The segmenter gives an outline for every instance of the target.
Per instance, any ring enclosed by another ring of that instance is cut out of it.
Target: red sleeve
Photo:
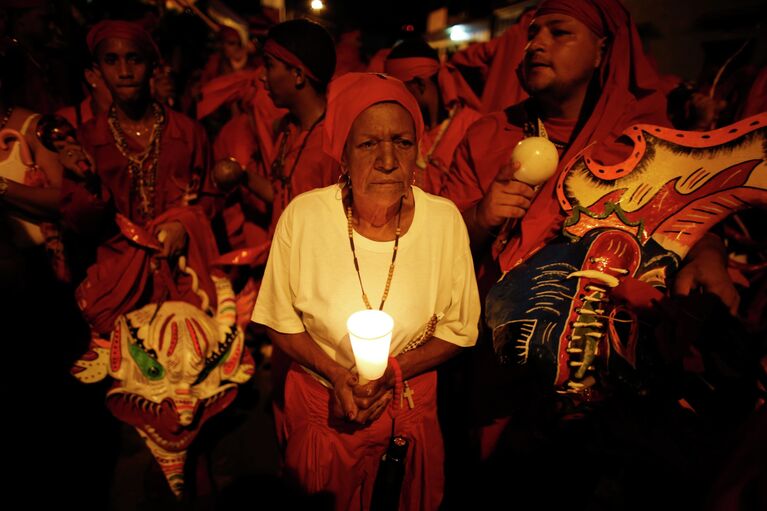
[[[193,135],[193,154],[191,159],[192,165],[191,174],[193,178],[198,177],[200,185],[199,196],[196,202],[203,210],[208,218],[212,218],[223,206],[223,198],[214,186],[212,178],[212,153],[207,136],[201,125],[195,123]]]
[[[106,188],[102,187],[100,198],[87,191],[85,184],[81,181],[76,181],[65,175],[62,185],[60,208],[63,226],[84,237],[100,239],[107,227],[113,225],[114,209],[110,194]]]
[[[483,77],[487,79],[487,73],[495,55],[500,38],[497,37],[487,42],[477,43],[470,46],[469,47],[454,54],[450,60],[453,65],[479,69]]]
[[[464,211],[472,206],[481,200],[484,194],[479,178],[475,170],[475,164],[472,155],[470,140],[468,134],[457,147],[454,155],[453,162],[449,172],[443,184],[443,188],[440,195],[453,201],[460,211]]]

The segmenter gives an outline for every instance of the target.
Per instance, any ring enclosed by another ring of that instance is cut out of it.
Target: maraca
[[[549,179],[556,171],[559,161],[558,153],[555,145],[546,138],[537,136],[526,138],[520,141],[514,149],[511,156],[512,161],[520,162],[520,167],[514,175],[514,179],[533,186],[539,185]]]

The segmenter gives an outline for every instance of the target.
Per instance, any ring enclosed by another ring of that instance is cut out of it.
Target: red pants
[[[287,434],[287,446],[285,458],[285,474],[294,477],[308,493],[329,492],[335,496],[335,507],[339,510],[368,510],[379,462],[389,443],[391,431],[391,417],[387,412],[373,423],[363,426],[355,426],[341,419],[328,416],[333,392],[322,385],[297,365],[293,364],[288,373],[285,388],[285,430]],[[437,374],[433,371],[408,380],[413,393],[414,408],[403,407],[396,416],[396,433],[410,439],[406,462],[406,468],[400,501],[400,510],[433,510],[438,508],[444,492],[444,454],[441,431],[438,423],[436,406]]]

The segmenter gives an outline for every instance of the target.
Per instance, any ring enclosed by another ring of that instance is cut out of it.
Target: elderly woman
[[[379,463],[393,433],[389,408],[396,417],[394,433],[410,440],[399,506],[404,509],[437,509],[443,493],[443,448],[436,410],[436,366],[476,342],[479,305],[466,228],[454,204],[411,186],[423,123],[417,103],[400,81],[383,75],[350,73],[331,83],[327,113],[325,150],[341,164],[344,173],[340,185],[314,190],[297,197],[285,211],[278,224],[252,321],[266,325],[273,342],[294,359],[285,384],[285,471],[310,493],[325,491],[334,494],[336,509],[368,509]],[[383,378],[363,385],[358,379],[345,321],[354,311],[376,307],[394,318],[389,364]],[[405,397],[392,392],[404,379]]]

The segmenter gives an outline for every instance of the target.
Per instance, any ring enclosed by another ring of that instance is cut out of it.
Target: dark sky
[[[472,16],[482,17],[487,16],[491,13],[493,5],[505,2],[496,0],[380,0],[376,2],[372,0],[324,0],[328,7],[326,16],[337,23],[342,24],[356,25],[366,30],[381,31],[389,31],[396,30],[404,24],[413,24],[417,30],[422,31],[425,27],[425,21],[428,13],[441,7],[447,7],[451,14],[466,12]],[[309,4],[309,0],[288,0],[288,4],[299,8]]]

